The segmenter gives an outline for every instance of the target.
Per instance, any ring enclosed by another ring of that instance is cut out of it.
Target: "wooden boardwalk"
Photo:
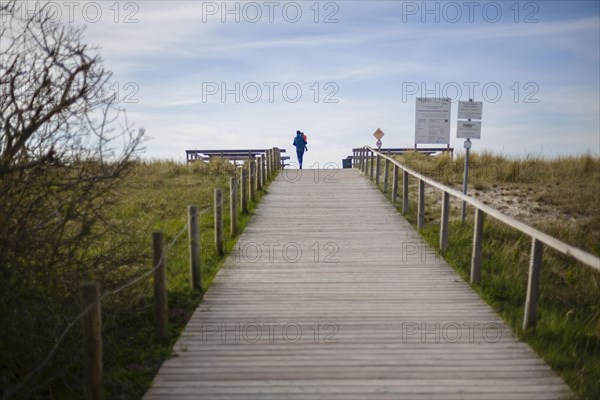
[[[175,347],[176,356],[164,363],[144,399],[357,399],[562,399],[571,397],[568,387],[526,344],[516,341],[511,330],[489,306],[427,245],[377,189],[355,169],[338,170],[304,170],[301,176],[292,170],[282,172],[270,187],[254,218],[240,238],[236,251],[227,260]]]

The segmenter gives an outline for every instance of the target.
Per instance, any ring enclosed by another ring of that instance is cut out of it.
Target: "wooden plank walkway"
[[[144,399],[361,399],[562,399],[571,397],[569,389],[528,346],[515,340],[511,330],[489,306],[427,245],[377,189],[355,169],[337,170],[303,170],[301,177],[294,170],[284,171],[270,187],[255,216],[240,238],[236,251],[227,260],[175,347],[176,356],[164,363]]]

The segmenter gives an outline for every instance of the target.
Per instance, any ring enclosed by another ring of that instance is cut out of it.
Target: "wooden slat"
[[[298,175],[283,171],[271,185],[264,199],[173,349],[177,356],[164,363],[144,399],[457,399],[558,399],[570,395],[569,389],[527,345],[516,340],[511,330],[397,212],[384,196],[356,169],[304,170]]]

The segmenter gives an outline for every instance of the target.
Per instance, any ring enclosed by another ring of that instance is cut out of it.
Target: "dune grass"
[[[512,327],[518,337],[528,343],[554,370],[560,374],[580,399],[600,399],[600,272],[549,249],[544,252],[537,328],[523,332],[522,327],[531,241],[528,236],[488,217],[485,222],[481,284],[473,287]],[[548,159],[539,158],[511,159],[489,153],[473,153],[471,159],[471,187],[484,192],[500,186],[523,189],[525,193],[517,207],[532,201],[550,204],[559,216],[558,220],[546,221],[543,217],[533,218],[528,223],[562,240],[600,256],[600,159],[589,155]],[[473,236],[473,213],[469,210],[465,224],[460,223],[460,209],[456,205],[452,207],[449,230],[449,248],[443,256],[465,280],[469,281],[472,234]],[[448,156],[429,157],[413,153],[398,158],[401,162],[415,170],[450,186],[462,187],[464,158],[462,154],[453,160]],[[426,204],[426,225],[420,233],[432,247],[439,248],[439,203],[442,195],[436,190],[429,188]],[[417,216],[416,191],[417,181],[411,177],[409,187],[410,201],[407,219],[416,227]],[[575,223],[561,223],[560,216],[574,218]]]

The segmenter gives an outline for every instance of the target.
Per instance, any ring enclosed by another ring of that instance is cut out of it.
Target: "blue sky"
[[[375,143],[372,133],[379,127],[385,132],[384,148],[414,145],[415,97],[449,96],[455,100],[468,100],[470,87],[476,101],[484,101],[482,137],[473,144],[475,150],[487,149],[507,155],[523,156],[529,154],[551,157],[559,154],[600,153],[600,14],[598,1],[447,1],[319,1],[274,2],[125,1],[115,2],[84,2],[72,9],[75,22],[86,25],[86,41],[100,46],[105,66],[113,72],[121,103],[137,126],[144,126],[152,139],[147,144],[146,157],[184,160],[187,148],[257,148],[279,146],[291,152],[293,135],[298,128],[308,134],[309,150],[304,164],[324,166],[328,162],[339,163],[355,146]],[[456,102],[452,107],[451,145],[462,149],[463,139],[456,139]]]

